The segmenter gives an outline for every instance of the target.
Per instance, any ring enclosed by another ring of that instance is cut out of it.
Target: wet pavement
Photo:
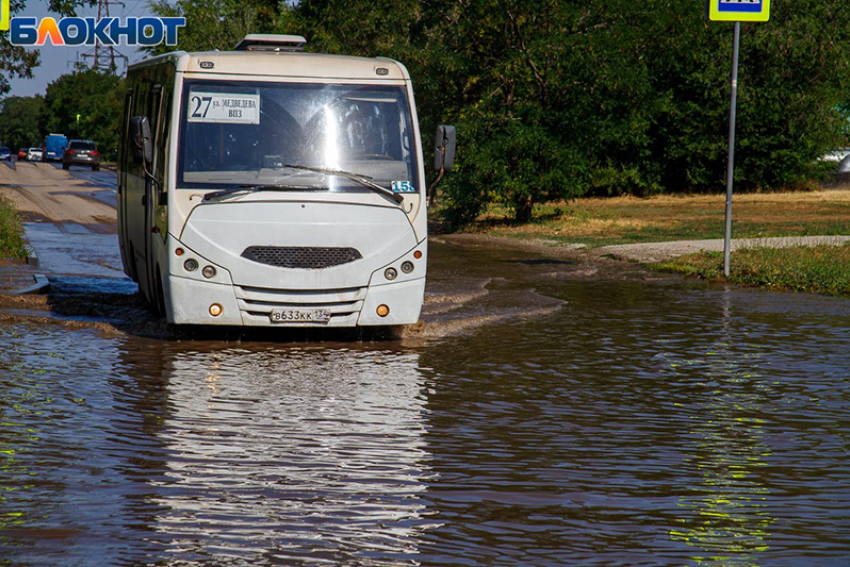
[[[58,223],[40,222],[38,223],[24,223],[25,232],[30,245],[37,253],[42,270],[55,277],[74,276],[91,277],[124,278],[117,234],[96,232],[89,226],[76,223]]]
[[[110,168],[104,168],[98,171],[92,171],[89,167],[75,166],[71,166],[67,171],[74,177],[90,184],[91,187],[108,189],[112,191],[117,191],[117,178],[115,170]],[[58,161],[50,164],[58,169],[62,169],[62,165]]]
[[[845,299],[736,289],[652,274],[638,267],[522,248],[499,248],[446,237],[434,238],[429,251],[429,282],[422,325],[398,340],[362,340],[345,336],[300,337],[277,333],[170,335],[142,332],[131,321],[145,317],[132,284],[113,272],[106,235],[68,231],[69,241],[92,242],[91,254],[62,251],[71,264],[50,274],[53,285],[41,303],[1,307],[9,315],[0,322],[0,564],[5,567],[346,565],[351,566],[574,565],[844,567],[850,554],[850,303]],[[49,247],[64,241],[43,226],[36,231]]]

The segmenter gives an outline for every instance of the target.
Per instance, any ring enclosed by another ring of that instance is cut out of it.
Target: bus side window
[[[167,186],[165,182],[167,163],[167,154],[171,101],[170,93],[167,89],[163,89],[160,99],[157,134],[156,137],[157,167],[160,172],[159,197],[158,201],[160,205],[167,205]]]
[[[126,142],[118,148],[118,158],[121,165],[122,174],[118,180],[118,193],[121,194],[127,169],[130,162],[130,151],[128,146],[129,138],[129,128],[131,115],[133,96],[133,90],[131,86],[125,95],[124,110],[123,133],[122,139]]]
[[[152,173],[156,174],[158,167],[158,149],[161,143],[160,129],[161,123],[162,97],[163,90],[161,84],[154,84],[151,90],[151,96],[149,99],[149,106],[147,115],[151,125],[151,131],[154,150],[154,161],[152,165]]]

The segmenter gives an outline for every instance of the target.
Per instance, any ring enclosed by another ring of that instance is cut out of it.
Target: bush
[[[461,123],[463,151],[458,169],[452,173],[445,187],[445,204],[448,208],[447,219],[455,225],[471,222],[489,202],[503,203],[519,222],[529,222],[534,204],[552,200],[570,200],[583,194],[586,188],[583,172],[586,167],[586,158],[560,140],[542,125],[517,121],[493,124],[481,116]]]
[[[25,245],[23,228],[15,212],[13,205],[5,198],[0,195],[0,258],[25,259],[27,255],[24,245]]]

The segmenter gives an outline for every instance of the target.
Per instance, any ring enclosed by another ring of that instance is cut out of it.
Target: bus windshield
[[[310,190],[369,192],[368,188],[346,177],[329,174],[327,170],[339,170],[360,176],[393,191],[419,192],[409,101],[402,86],[271,83],[229,81],[187,80],[184,88],[179,143],[178,188],[220,188],[224,186],[283,185]]]

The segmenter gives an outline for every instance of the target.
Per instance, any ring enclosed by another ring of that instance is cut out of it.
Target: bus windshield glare
[[[282,185],[309,190],[324,190],[368,193],[368,189],[348,178],[315,170],[341,170],[364,177],[386,188],[401,186],[404,192],[419,192],[409,104],[405,89],[400,86],[272,83],[193,80],[185,82],[179,142],[178,188],[216,188],[247,185]]]

